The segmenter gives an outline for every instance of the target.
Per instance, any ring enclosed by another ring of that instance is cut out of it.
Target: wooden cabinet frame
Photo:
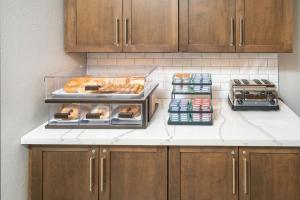
[[[47,166],[43,164],[48,161],[45,157],[47,153],[55,153],[59,154],[68,153],[73,154],[72,162],[74,162],[74,168],[78,169],[77,173],[82,173],[82,176],[88,179],[89,184],[84,184],[81,182],[75,184],[84,187],[84,191],[88,191],[88,193],[83,194],[82,191],[75,191],[81,193],[79,194],[88,198],[87,200],[98,200],[98,169],[98,155],[99,149],[97,146],[93,147],[83,146],[74,146],[70,147],[66,146],[55,146],[51,147],[47,146],[34,146],[30,148],[29,160],[29,187],[28,200],[45,200],[43,199],[51,200],[45,194],[53,192],[51,187],[61,186],[57,185],[52,185],[45,187],[43,184],[45,180],[44,179],[48,177],[55,177],[60,175],[58,174],[48,174],[45,178],[45,171]],[[85,177],[85,170],[81,171],[80,165],[76,166],[76,156],[81,153],[85,154],[86,158],[84,162],[86,162],[87,170],[89,170],[89,174]],[[65,162],[60,158],[54,158],[53,163],[51,163],[53,168],[62,164],[57,162]],[[70,191],[59,191],[62,192],[72,192]]]
[[[222,185],[225,189],[226,194],[216,193],[212,194],[217,196],[220,195],[218,199],[221,198],[226,198],[221,195],[226,195],[227,200],[238,200],[238,149],[237,147],[170,147],[169,150],[169,200],[181,200],[182,196],[182,189],[181,170],[184,170],[181,162],[182,160],[181,156],[185,154],[192,155],[206,155],[216,155],[219,157],[212,160],[215,161],[221,161],[217,159],[222,155],[222,159],[224,162],[228,171],[225,171],[225,169],[220,169],[225,166],[218,166],[216,162],[216,167],[209,169],[205,169],[205,173],[211,171],[213,174],[215,169],[220,172],[221,170],[228,177],[230,177],[229,180],[224,180],[224,183],[227,182],[226,184]],[[210,184],[208,180],[196,180],[199,182],[204,181],[203,185]],[[215,188],[211,190],[213,191],[220,190],[220,193],[223,188]],[[202,200],[194,194],[192,199],[197,199]],[[197,165],[197,160],[194,160],[194,164]],[[210,193],[209,189],[206,193]],[[191,180],[193,179],[191,175]],[[187,182],[185,180],[185,185]],[[212,184],[215,185],[216,183]]]
[[[213,195],[215,199],[242,200],[249,200],[253,199],[262,200],[270,197],[274,200],[300,200],[300,148],[234,147],[175,147],[135,146],[30,146],[29,187],[28,200],[51,200],[57,196],[72,195],[81,199],[92,200],[118,200],[119,198],[137,200],[141,197],[145,200],[180,200],[193,199],[202,200],[200,193],[190,188],[188,184],[199,183],[205,187],[208,195]],[[61,190],[60,184],[64,184],[68,173],[70,173],[71,183]],[[203,170],[199,176],[198,170]],[[54,190],[57,194],[53,195]]]

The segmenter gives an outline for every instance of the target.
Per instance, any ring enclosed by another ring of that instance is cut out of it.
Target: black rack
[[[174,74],[172,82],[173,87],[172,94],[172,98],[168,108],[169,117],[168,124],[171,125],[213,125],[213,108],[211,100],[212,100],[212,82],[210,74],[198,74],[185,74],[184,78],[180,77],[180,74]],[[176,99],[176,95],[196,95],[207,96],[207,98],[195,99]],[[194,81],[196,76],[198,77],[197,81]],[[206,107],[201,105],[206,104]],[[194,101],[196,101],[194,105]]]

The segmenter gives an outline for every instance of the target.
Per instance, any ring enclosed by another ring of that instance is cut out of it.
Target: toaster
[[[279,110],[278,97],[278,90],[276,85],[270,81],[265,79],[256,79],[252,80],[242,79],[235,79],[230,81],[230,87],[229,91],[228,101],[230,105],[233,110]]]

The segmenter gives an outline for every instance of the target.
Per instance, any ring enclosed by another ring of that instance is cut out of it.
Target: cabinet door
[[[242,148],[239,153],[240,157],[240,200],[299,200],[300,187],[299,183],[300,179],[299,150],[295,149],[266,149]]]
[[[198,148],[194,147],[190,148],[176,147],[170,147],[169,152],[169,200],[238,200],[238,152],[237,148]]]
[[[235,0],[180,0],[179,3],[180,14],[179,21],[180,19],[179,29],[180,33],[179,34],[180,51],[195,52],[235,52],[235,5]]]
[[[102,147],[100,149],[100,200],[167,200],[167,147]]]
[[[121,29],[122,25],[122,0],[65,0],[65,50],[68,52],[118,52],[122,51],[122,33]]]
[[[29,199],[34,200],[98,200],[98,148],[78,147],[32,147],[30,157],[31,155],[30,177],[29,181],[30,187]]]
[[[293,30],[293,0],[237,0],[237,30],[236,34],[238,39],[237,52],[292,52]]]
[[[124,32],[124,51],[129,52],[174,52],[178,51],[178,0],[124,0],[123,7],[124,11],[124,26],[123,28]]]

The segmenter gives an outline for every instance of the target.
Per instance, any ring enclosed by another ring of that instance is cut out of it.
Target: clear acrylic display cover
[[[69,100],[76,99],[96,99],[94,98],[113,99],[119,98],[122,99],[141,98],[144,96],[144,92],[147,88],[155,83],[154,72],[157,66],[127,66],[105,65],[87,65],[74,71],[63,72],[58,74],[45,76],[44,80],[45,84],[45,101],[53,99],[65,99]]]

